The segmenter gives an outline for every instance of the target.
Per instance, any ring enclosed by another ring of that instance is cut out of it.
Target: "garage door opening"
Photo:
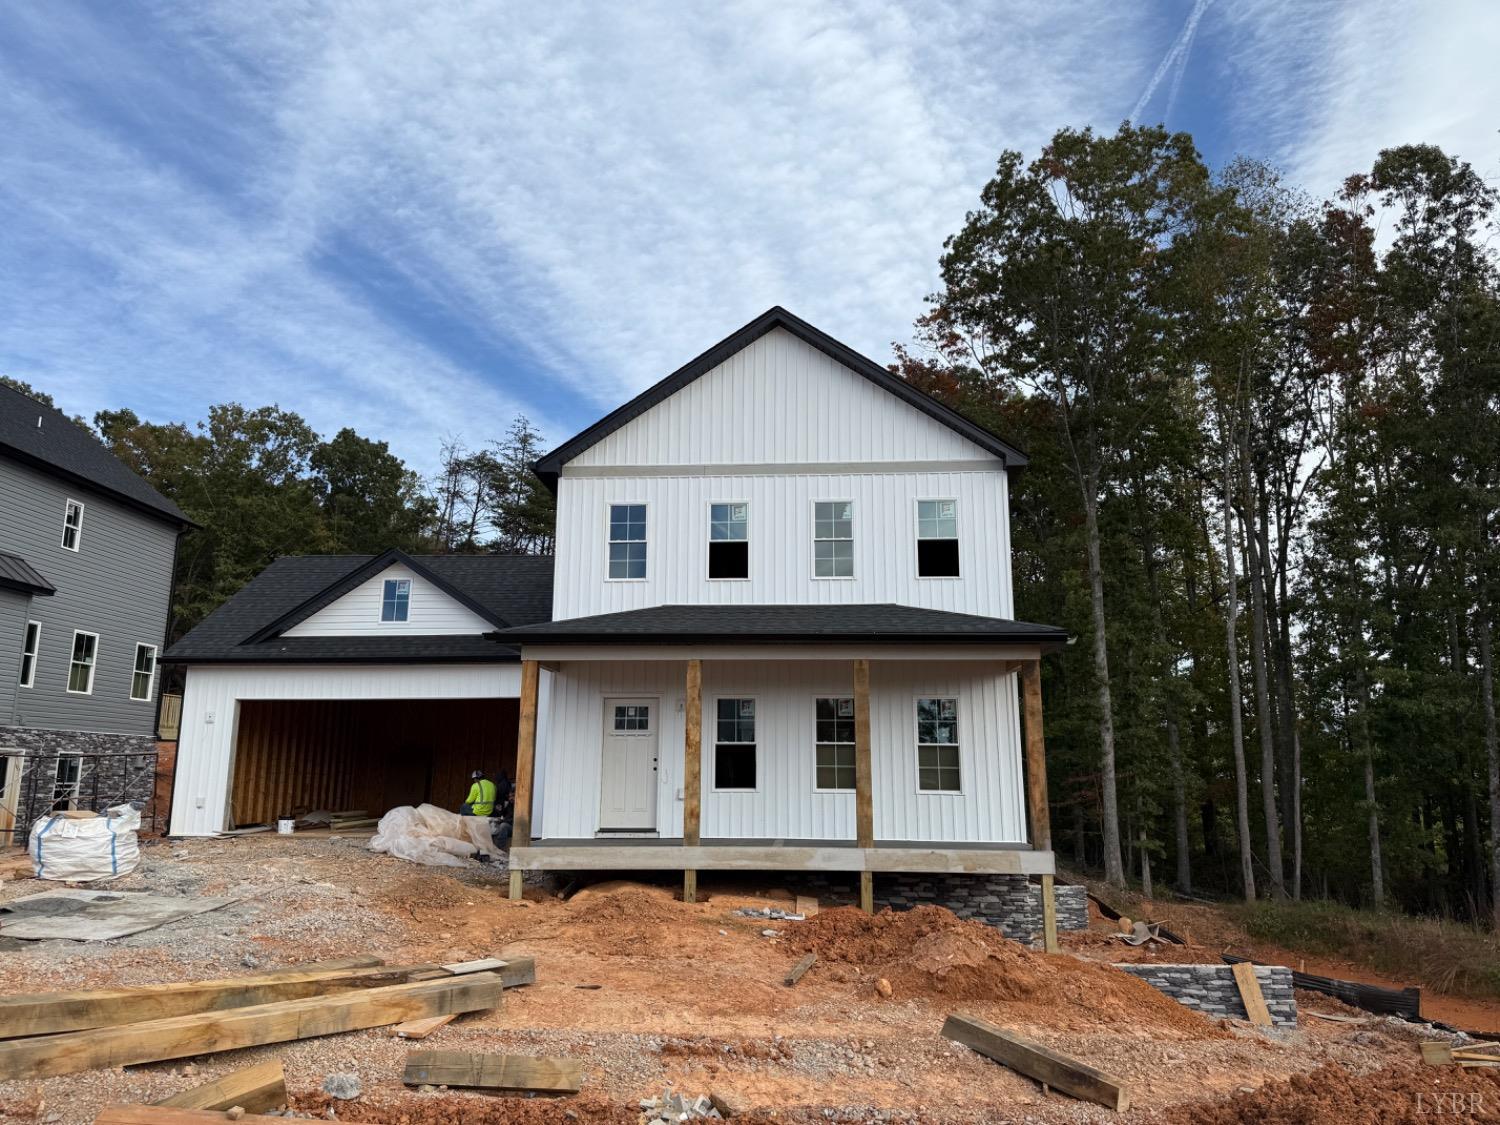
[[[456,810],[469,789],[469,773],[478,768],[495,778],[501,770],[514,779],[519,701],[514,699],[436,699],[359,701],[241,701],[230,795],[231,827],[273,823],[278,817],[316,810],[363,810],[376,817],[397,806],[430,803]]]

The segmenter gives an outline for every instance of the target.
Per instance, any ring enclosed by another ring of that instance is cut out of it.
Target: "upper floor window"
[[[75,552],[79,550],[81,534],[81,527],[84,505],[80,502],[68,498],[66,502],[64,522],[60,547]]]
[[[917,738],[919,791],[959,792],[961,787],[957,700],[952,698],[918,698],[917,703]]]
[[[391,579],[384,581],[381,608],[381,622],[406,622],[409,616],[411,581],[407,579]]]
[[[20,687],[34,687],[37,660],[39,648],[40,624],[34,621],[29,621],[25,631],[19,682]]]
[[[848,501],[816,501],[814,515],[814,577],[819,578],[844,578],[853,576],[853,503]]]
[[[67,691],[76,694],[92,694],[98,635],[76,630],[73,636],[73,642],[68,679]]]
[[[956,500],[918,500],[917,505],[917,551],[918,577],[959,577],[959,551],[956,506]]]
[[[712,503],[710,509],[709,563],[708,578],[713,579],[748,579],[748,503]]]
[[[156,668],[157,646],[138,642],[135,652],[130,698],[137,701],[151,701]]]
[[[757,762],[755,722],[756,702],[753,698],[722,698],[717,701],[715,755],[714,788],[724,790],[754,790],[757,786]]]
[[[610,507],[608,577],[612,580],[640,580],[646,577],[647,545],[646,504],[617,504]]]
[[[845,698],[818,698],[816,702],[815,787],[820,790],[854,790],[856,786],[855,777],[855,732],[854,699]]]

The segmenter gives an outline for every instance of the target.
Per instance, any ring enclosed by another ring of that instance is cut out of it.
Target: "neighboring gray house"
[[[150,796],[157,708],[157,660],[165,638],[176,549],[180,534],[192,524],[184,514],[106,449],[96,437],[60,412],[0,384],[0,787],[0,830],[27,828],[31,818],[72,797],[93,798],[96,781],[100,801]]]

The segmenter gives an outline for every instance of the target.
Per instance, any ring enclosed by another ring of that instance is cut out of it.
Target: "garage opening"
[[[358,701],[241,701],[230,797],[232,825],[271,824],[280,816],[316,810],[364,810],[376,817],[396,806],[430,803],[456,810],[469,789],[469,773],[478,768],[495,778],[501,770],[514,779],[519,703],[517,699],[434,699]]]

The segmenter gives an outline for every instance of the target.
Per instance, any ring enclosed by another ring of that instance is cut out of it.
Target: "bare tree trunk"
[[[1357,724],[1364,764],[1364,779],[1365,797],[1368,809],[1368,831],[1372,880],[1372,901],[1376,910],[1384,908],[1383,869],[1378,805],[1373,758],[1373,748],[1370,736],[1368,714],[1370,697],[1363,653],[1361,653],[1356,671],[1359,707]]]
[[[1252,486],[1249,439],[1250,426],[1247,419],[1240,436],[1243,489],[1243,516],[1247,557],[1247,580],[1251,597],[1251,659],[1254,681],[1257,729],[1261,753],[1261,788],[1272,896],[1278,898],[1285,898],[1284,869],[1275,781],[1276,761],[1265,657],[1267,638],[1263,575],[1260,563],[1260,545],[1254,522],[1256,511]]]
[[[1492,632],[1487,609],[1483,606],[1476,620],[1481,663],[1481,685],[1484,716],[1484,729],[1487,758],[1491,841],[1491,901],[1492,923],[1495,930],[1500,933],[1500,742],[1497,738],[1497,732],[1492,659]]]
[[[1094,646],[1094,665],[1099,714],[1101,753],[1101,786],[1105,880],[1116,887],[1125,888],[1125,871],[1121,857],[1121,840],[1117,796],[1115,743],[1110,676],[1106,642],[1106,625],[1096,482],[1090,480],[1083,491]]]
[[[1226,419],[1223,452],[1224,549],[1227,587],[1225,617],[1228,684],[1231,736],[1235,769],[1236,795],[1236,814],[1243,890],[1246,901],[1254,901],[1256,897],[1248,808],[1248,792],[1242,723],[1240,676],[1237,637],[1238,607],[1237,603],[1236,552],[1233,530],[1233,481],[1231,443]]]
[[[1167,721],[1166,731],[1173,778],[1174,813],[1176,852],[1176,880],[1179,890],[1185,894],[1192,894],[1191,861],[1184,773],[1180,749],[1179,727],[1174,713]]]
[[[1154,898],[1150,858],[1147,842],[1146,829],[1142,826],[1140,836],[1142,894],[1145,899],[1149,900]]]
[[[1303,839],[1301,801],[1302,793],[1302,753],[1300,739],[1300,727],[1294,722],[1291,731],[1292,759],[1292,800],[1293,818],[1292,823],[1293,845],[1293,882],[1292,895],[1294,900],[1300,901],[1302,897],[1303,865]]]

